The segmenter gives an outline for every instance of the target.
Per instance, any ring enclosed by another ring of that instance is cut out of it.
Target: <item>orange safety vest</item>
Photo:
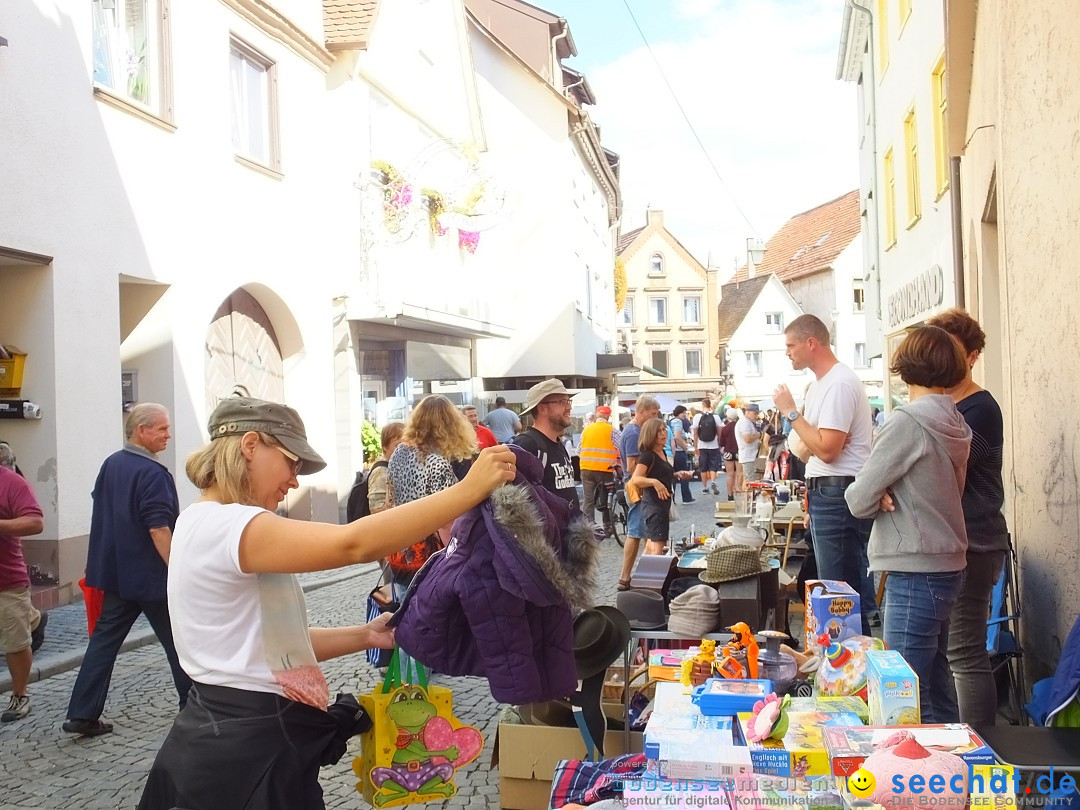
[[[581,440],[580,459],[580,469],[587,470],[609,472],[613,470],[617,465],[619,453],[612,440],[613,426],[608,422],[601,420],[597,420],[584,429]]]

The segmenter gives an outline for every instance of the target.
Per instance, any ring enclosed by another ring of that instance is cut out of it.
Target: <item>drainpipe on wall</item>
[[[557,51],[557,42],[561,39],[565,39],[569,34],[569,29],[566,19],[560,18],[559,22],[562,26],[562,31],[551,39],[551,68],[552,72],[551,79],[552,86],[562,87],[561,70],[560,63]],[[556,76],[559,75],[558,85],[556,83]]]
[[[964,259],[962,225],[962,203],[960,193],[961,171],[961,160],[959,156],[950,157],[950,190],[952,221],[952,242],[954,269],[955,300],[956,306],[962,308],[966,308],[966,293],[964,273]]]

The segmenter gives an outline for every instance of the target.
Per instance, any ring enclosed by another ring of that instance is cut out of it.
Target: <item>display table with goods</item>
[[[841,582],[814,582],[807,589],[805,652],[780,643],[784,633],[753,633],[745,626],[732,628],[732,635],[712,633],[687,650],[652,650],[647,671],[654,687],[645,708],[633,714],[643,731],[631,737],[628,722],[621,749],[636,752],[611,763],[562,760],[554,770],[548,808],[651,806],[767,810],[796,807],[811,810],[850,810],[866,808],[1015,807],[1018,787],[1016,767],[1036,767],[1042,745],[1049,765],[1070,758],[1080,768],[1080,742],[1074,736],[1058,740],[1039,734],[1027,750],[1010,742],[1011,732],[1040,732],[1046,729],[986,729],[985,736],[963,723],[922,724],[918,677],[900,654],[874,639],[858,634],[848,616],[859,617],[858,595]],[[674,639],[676,634],[643,630],[632,633],[632,643],[640,638]],[[584,773],[595,790],[575,790]],[[635,700],[625,688],[624,707]]]

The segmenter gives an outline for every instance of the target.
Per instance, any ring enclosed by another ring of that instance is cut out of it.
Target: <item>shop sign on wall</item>
[[[944,280],[942,268],[938,265],[934,265],[905,284],[887,299],[889,326],[894,328],[917,319],[942,303],[944,292]]]

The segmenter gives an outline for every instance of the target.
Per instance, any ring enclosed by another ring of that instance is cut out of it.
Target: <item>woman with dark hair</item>
[[[952,613],[948,654],[955,681],[960,720],[968,724],[993,725],[996,717],[997,691],[987,647],[987,625],[994,582],[1001,573],[1008,547],[1008,530],[1002,510],[1004,491],[1002,475],[1004,434],[1001,409],[993,396],[972,380],[972,369],[985,347],[985,334],[978,322],[962,309],[952,308],[930,319],[927,323],[944,329],[961,345],[966,359],[966,375],[960,383],[947,391],[972,431],[972,440],[962,501],[968,541],[966,574],[964,584]]]
[[[673,485],[676,480],[687,480],[692,474],[688,471],[675,472],[665,453],[665,446],[667,442],[667,429],[664,421],[657,417],[647,421],[641,428],[637,463],[630,480],[642,493],[641,501],[646,543],[643,554],[663,554],[669,541],[671,500]]]
[[[324,805],[318,779],[320,766],[338,761],[353,730],[353,708],[343,716],[328,705],[330,690],[318,662],[375,647],[390,648],[395,640],[386,615],[359,627],[309,628],[303,593],[294,575],[375,560],[406,547],[484,500],[496,487],[516,477],[516,459],[508,448],[489,448],[480,455],[464,481],[429,498],[343,525],[288,519],[273,513],[288,491],[298,486],[298,476],[319,472],[327,465],[309,444],[299,414],[284,405],[247,398],[224,399],[209,418],[210,444],[187,458],[186,473],[203,495],[179,515],[171,543],[167,600],[179,662],[194,683],[185,708],[179,713],[152,767],[138,808],[146,810],[180,807],[202,810],[229,807],[320,810]]]
[[[957,722],[958,714],[947,657],[950,615],[963,584],[968,544],[961,501],[972,434],[946,391],[963,381],[968,366],[959,347],[949,334],[936,326],[923,326],[908,334],[893,357],[891,370],[909,386],[910,403],[895,409],[876,439],[867,463],[844,494],[853,517],[875,518],[867,550],[871,570],[888,572],[883,630],[884,643],[901,654],[918,676],[923,723]],[[882,509],[885,494],[891,497],[892,511]]]

